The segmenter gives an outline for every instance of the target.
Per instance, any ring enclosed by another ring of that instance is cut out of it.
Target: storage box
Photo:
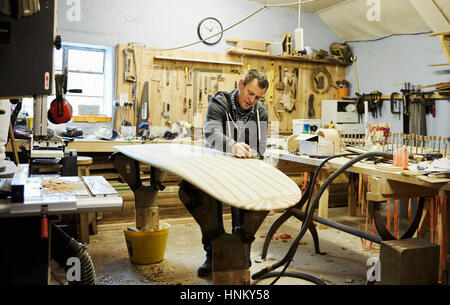
[[[300,134],[296,139],[300,141],[300,154],[305,155],[325,156],[329,156],[334,155],[334,143],[324,138],[317,135],[307,134]]]

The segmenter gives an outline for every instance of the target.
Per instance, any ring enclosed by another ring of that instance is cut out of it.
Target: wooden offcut
[[[232,38],[228,38],[227,37],[226,42],[233,43],[235,43],[236,47],[244,49],[265,52],[267,51],[267,47],[270,43],[270,41],[257,40],[243,39]]]

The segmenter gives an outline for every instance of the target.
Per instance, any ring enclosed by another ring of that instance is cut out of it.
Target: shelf
[[[243,63],[241,62],[234,62],[220,61],[210,60],[206,60],[191,58],[170,57],[164,56],[154,56],[154,59],[164,60],[179,61],[195,62],[202,63],[210,63],[217,64],[230,65],[234,65],[243,66]]]
[[[312,59],[306,56],[295,56],[285,55],[279,56],[261,53],[256,51],[245,50],[233,48],[229,48],[227,51],[227,55],[248,56],[266,58],[270,59],[279,60],[284,60],[304,62],[315,63],[325,64],[332,65],[345,66],[348,64],[342,63],[336,63],[323,60]]]

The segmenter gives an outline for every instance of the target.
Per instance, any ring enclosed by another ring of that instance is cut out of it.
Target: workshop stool
[[[82,156],[77,156],[78,175],[80,177],[85,176],[89,176],[90,174],[90,167],[93,163],[93,161],[92,157]]]
[[[91,212],[87,213],[80,213],[79,217],[80,231],[79,237],[79,241],[86,244],[89,243],[89,234],[97,234],[97,217],[96,212]],[[90,167],[93,163],[92,157],[82,156],[77,156],[78,175],[81,179],[82,176],[90,176]]]

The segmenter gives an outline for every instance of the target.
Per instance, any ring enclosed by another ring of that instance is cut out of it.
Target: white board
[[[301,199],[301,192],[298,186],[287,176],[273,166],[257,159],[240,159],[209,148],[190,145],[176,144],[143,144],[128,146],[115,146],[114,148],[128,157],[143,163],[149,164],[164,171],[169,171],[195,186],[219,201],[232,206],[249,210],[262,211],[285,209],[296,204]]]

